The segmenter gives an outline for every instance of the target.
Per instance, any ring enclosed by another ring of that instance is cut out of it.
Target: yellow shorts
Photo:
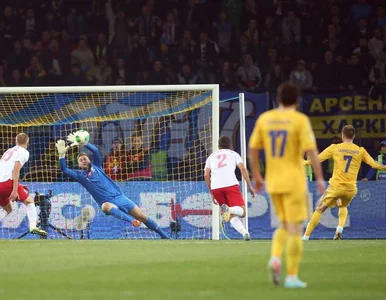
[[[320,201],[326,206],[331,208],[336,206],[340,207],[344,207],[348,206],[357,193],[357,190],[345,190],[339,189],[329,186],[321,197]]]
[[[297,223],[305,221],[308,217],[308,199],[306,191],[305,193],[295,193],[275,194],[271,194],[271,201],[280,222],[286,222]]]

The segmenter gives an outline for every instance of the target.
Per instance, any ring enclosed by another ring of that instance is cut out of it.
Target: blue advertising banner
[[[204,182],[129,182],[127,183],[118,183],[126,195],[141,207],[146,213],[157,221],[166,231],[170,232],[170,223],[178,220],[181,226],[181,230],[178,236],[182,239],[211,239],[211,198],[208,193]],[[47,194],[50,188],[54,193],[50,200],[51,207],[47,216],[49,224],[53,226],[48,228],[50,238],[64,238],[56,229],[75,239],[83,238],[98,239],[146,239],[159,237],[144,226],[135,229],[129,224],[110,216],[105,216],[85,190],[77,183],[33,183],[32,188],[42,194]],[[379,182],[358,182],[358,193],[349,207],[349,214],[346,224],[343,237],[347,239],[386,239],[386,186]],[[273,231],[277,227],[278,222],[271,208],[268,196],[264,194],[248,199],[249,221],[249,229],[253,239],[270,239]],[[19,203],[14,203],[14,211],[11,215],[5,216],[4,211],[0,211],[0,238],[17,238],[27,230],[27,220],[24,205]],[[311,236],[312,239],[332,239],[338,222],[337,209],[329,209],[323,215],[320,223]],[[319,197],[315,185],[312,181],[309,185],[310,191],[310,215]],[[232,239],[242,238],[234,229],[227,226],[222,237],[226,236]],[[23,238],[36,238],[35,236],[27,235]]]
[[[360,130],[362,138],[384,138],[386,135],[386,99],[383,95],[376,99],[372,99],[366,95],[349,92],[340,93],[317,95],[305,95],[302,99],[301,106],[301,110],[310,117],[313,128],[315,132],[316,138],[329,139],[340,134],[342,127],[348,124],[352,125],[358,130]]]

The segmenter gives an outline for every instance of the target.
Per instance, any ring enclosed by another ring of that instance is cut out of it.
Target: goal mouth
[[[49,211],[38,206],[40,222],[49,232],[48,238],[65,238],[118,239],[154,239],[159,237],[142,225],[137,227],[106,215],[102,212],[89,193],[78,183],[72,181],[60,172],[55,142],[59,139],[65,139],[67,135],[80,129],[86,130],[90,135],[90,142],[99,148],[103,161],[103,167],[107,175],[113,179],[127,197],[132,200],[149,216],[173,236],[178,230],[178,239],[218,239],[218,214],[212,214],[212,202],[203,178],[203,171],[206,158],[217,146],[219,128],[218,85],[194,85],[190,86],[125,86],[5,88],[0,90],[0,143],[2,152],[11,147],[16,133],[25,132],[30,136],[30,159],[22,169],[21,180],[28,185],[32,196],[38,191],[41,196],[53,192],[47,200],[51,207]],[[23,204],[15,201],[13,214],[5,217],[0,210],[0,238],[19,238],[27,229],[26,211]],[[72,147],[66,155],[67,165],[74,170],[78,169],[77,156],[80,151],[88,151],[81,147]],[[27,234],[24,238],[36,238]]]

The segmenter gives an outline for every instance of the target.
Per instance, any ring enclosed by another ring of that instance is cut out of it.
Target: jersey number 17
[[[281,157],[284,155],[285,147],[287,141],[288,131],[284,130],[271,130],[269,133],[271,140],[271,151],[272,157]],[[279,146],[277,150],[277,147],[277,141],[279,141]]]

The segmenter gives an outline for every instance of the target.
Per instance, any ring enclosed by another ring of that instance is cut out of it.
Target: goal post
[[[0,153],[14,145],[14,138],[17,132],[24,131],[30,136],[30,160],[23,168],[22,178],[30,187],[32,196],[49,195],[52,207],[48,223],[73,238],[135,238],[156,238],[144,227],[132,228],[122,221],[104,215],[86,191],[77,183],[72,182],[58,171],[58,159],[54,143],[59,138],[63,139],[74,130],[84,129],[90,132],[90,142],[98,147],[104,160],[104,168],[108,169],[109,163],[118,165],[111,169],[115,180],[127,196],[134,201],[172,235],[188,239],[219,239],[219,208],[213,204],[203,178],[204,157],[217,150],[219,134],[219,85],[164,85],[160,86],[76,86],[0,88]],[[26,213],[21,203],[14,203],[14,212],[7,217],[0,209],[0,238],[17,238],[26,228]],[[138,161],[128,163],[137,167],[123,170],[119,157],[114,157],[113,144],[120,141],[131,159],[139,159],[131,151],[135,134],[141,138],[142,147],[152,170],[140,169]],[[66,158],[70,167],[76,168],[76,153],[85,149],[73,149]],[[54,229],[50,228],[49,236],[54,239],[63,237]],[[120,178],[115,172],[120,167],[123,171]],[[172,226],[177,222],[179,230]]]

